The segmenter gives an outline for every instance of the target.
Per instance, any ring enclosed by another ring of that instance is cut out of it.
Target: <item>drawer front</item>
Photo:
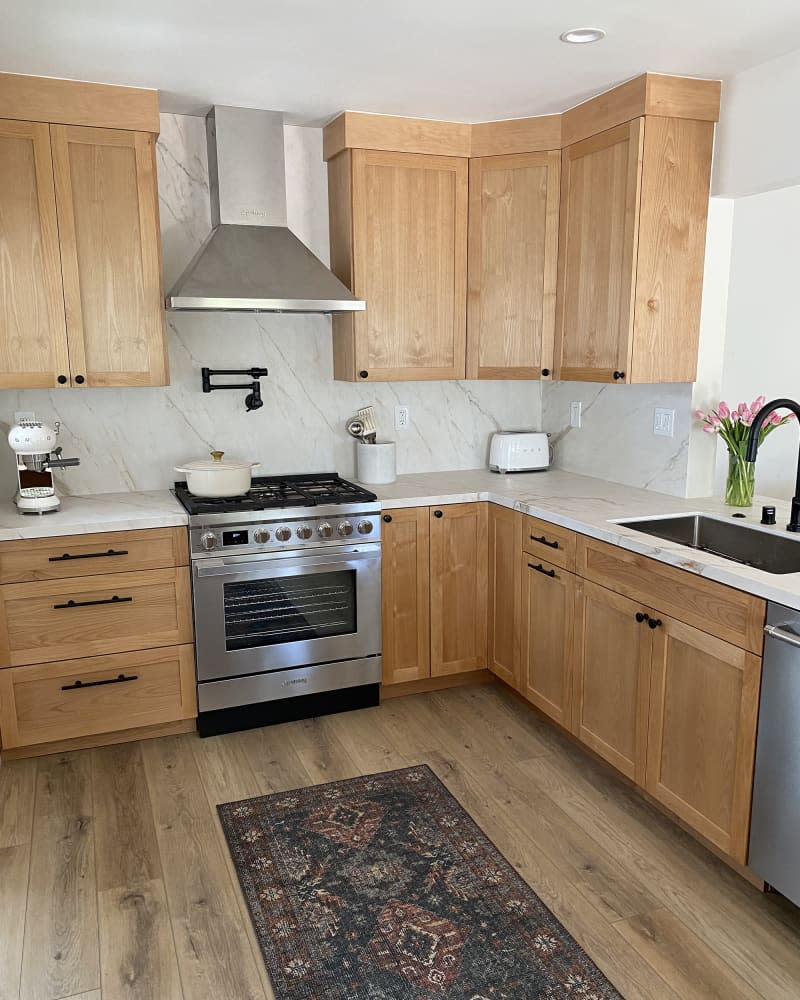
[[[5,748],[27,746],[189,719],[196,716],[196,700],[193,646],[181,646],[21,667],[0,671],[0,735]]]
[[[179,527],[63,536],[54,538],[12,541],[0,543],[0,584],[34,582],[124,572],[157,569],[188,565],[188,547],[187,528]]]
[[[544,559],[560,568],[575,571],[576,536],[575,532],[526,514],[523,535],[525,552],[540,559]]]
[[[60,581],[0,586],[0,641],[2,647],[0,666],[15,666],[192,642],[189,568],[179,567],[173,569],[96,576]]]
[[[763,630],[767,604],[759,598],[657,561],[581,535],[577,548],[578,575],[735,645],[760,655],[763,648]]]

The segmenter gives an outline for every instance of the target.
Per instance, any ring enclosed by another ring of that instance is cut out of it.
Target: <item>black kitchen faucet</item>
[[[746,461],[755,463],[760,441],[760,433],[763,425],[770,416],[778,409],[789,409],[800,420],[800,403],[786,398],[780,398],[765,404],[754,418],[749,434],[746,453]],[[800,532],[800,454],[799,457],[795,492],[791,505],[791,514],[787,530],[793,532]]]

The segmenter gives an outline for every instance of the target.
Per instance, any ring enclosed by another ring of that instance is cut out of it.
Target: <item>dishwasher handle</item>
[[[765,626],[764,631],[767,636],[786,643],[793,646],[800,648],[800,636],[794,633],[790,632],[779,626],[769,624]]]

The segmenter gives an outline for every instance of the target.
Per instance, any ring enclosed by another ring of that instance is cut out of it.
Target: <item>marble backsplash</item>
[[[555,465],[567,471],[602,478],[622,484],[680,496],[686,496],[692,397],[692,384],[658,385],[624,385],[555,382],[543,386],[542,411],[542,427],[550,433],[555,452]],[[675,432],[673,438],[653,435],[654,409],[658,406],[675,410]],[[581,429],[570,427],[570,403],[581,400],[583,420]]]
[[[352,384],[333,381],[330,318],[322,316],[203,314],[167,314],[171,383],[166,389],[8,390],[0,392],[0,426],[6,432],[16,411],[34,411],[44,422],[61,421],[64,455],[80,457],[81,465],[58,474],[61,491],[72,494],[167,488],[174,481],[173,465],[206,455],[213,447],[260,462],[262,474],[337,470],[346,477],[354,474],[355,443],[344,431],[344,422],[360,405],[375,404],[380,437],[397,440],[399,473],[475,468],[486,465],[489,437],[496,428],[539,427],[541,416],[541,388],[534,382],[459,382]],[[210,229],[204,122],[201,117],[163,115],[157,152],[165,284],[169,289]],[[326,171],[322,159],[320,130],[286,127],[288,213],[291,227],[322,259],[328,260]],[[262,381],[263,409],[249,415],[244,409],[243,392],[201,393],[200,368],[267,366],[270,375]],[[10,497],[16,485],[12,453],[0,448],[0,494]],[[394,405],[409,405],[412,426],[404,432],[393,431]]]

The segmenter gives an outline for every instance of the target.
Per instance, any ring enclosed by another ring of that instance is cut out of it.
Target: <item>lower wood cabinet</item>
[[[412,508],[387,511],[383,517],[382,574],[383,598],[383,683],[387,685],[471,671],[485,668],[487,655],[487,503],[466,503],[430,508]]]
[[[489,504],[488,517],[488,669],[518,691],[521,687],[520,666],[522,632],[520,628],[522,592],[522,565],[520,553],[522,547],[523,515],[517,511],[495,504]]]
[[[4,748],[16,748],[167,723],[196,717],[196,698],[193,645],[178,646],[12,668],[0,670],[0,728]]]
[[[593,750],[628,777],[643,785],[645,779],[652,637],[645,618],[646,609],[636,602],[590,582],[582,581],[576,623],[576,672],[574,694],[573,728],[576,735]]]
[[[657,616],[657,627],[653,630],[652,671],[647,752],[646,788],[653,796],[710,841],[741,863],[746,863],[762,659],[753,654],[673,619]]]
[[[572,720],[573,645],[577,577],[551,564],[535,560],[526,554],[522,570],[522,611],[521,622],[522,652],[521,691],[528,700],[564,727],[569,728]]]

